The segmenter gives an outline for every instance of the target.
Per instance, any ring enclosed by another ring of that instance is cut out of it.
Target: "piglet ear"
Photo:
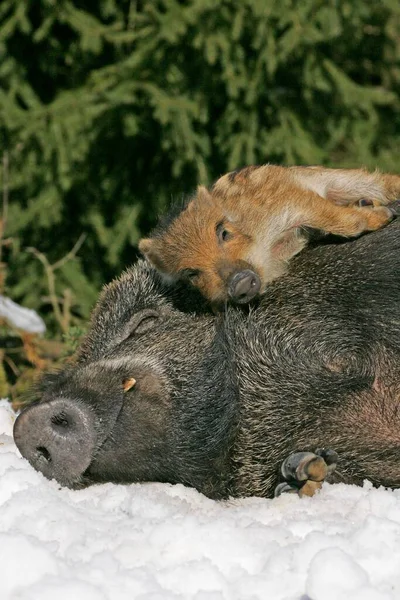
[[[145,255],[146,255],[151,251],[152,243],[153,245],[153,240],[149,238],[144,238],[139,241],[139,250]]]
[[[164,264],[157,244],[156,240],[149,238],[145,238],[139,241],[139,249],[142,253],[153,266],[157,269],[163,271],[165,270]]]
[[[196,200],[201,202],[204,203],[212,203],[212,197],[210,193],[206,187],[201,185],[197,188]]]

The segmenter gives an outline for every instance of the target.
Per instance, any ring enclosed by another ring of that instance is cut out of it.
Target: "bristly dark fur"
[[[91,329],[81,349],[78,363],[45,385],[45,401],[55,398],[88,408],[98,421],[98,436],[103,440],[85,474],[87,483],[106,481],[160,481],[190,485],[216,500],[231,496],[271,496],[276,485],[280,463],[292,452],[328,447],[339,452],[338,478],[359,485],[366,477],[376,485],[400,487],[400,220],[384,229],[347,244],[308,249],[293,260],[288,274],[269,285],[258,305],[245,310],[229,307],[222,316],[200,315],[180,310],[175,303],[176,288],[166,286],[145,261],[141,261],[105,290],[94,313]],[[157,317],[144,332],[126,331],[128,323],[150,309]],[[137,378],[137,385],[123,397],[121,412],[114,410],[125,376]],[[182,288],[182,305],[188,299]]]

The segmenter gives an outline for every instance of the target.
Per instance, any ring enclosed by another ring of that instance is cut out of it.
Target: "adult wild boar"
[[[400,221],[382,230],[346,244],[320,246],[305,251],[293,261],[288,275],[272,283],[259,304],[249,309],[228,307],[224,316],[190,311],[195,305],[194,293],[185,288],[168,288],[145,262],[140,262],[105,289],[94,312],[91,328],[78,353],[76,363],[43,380],[41,401],[25,410],[16,421],[14,435],[20,451],[37,470],[71,488],[104,481],[125,482],[145,481],[178,482],[190,485],[212,498],[255,495],[271,496],[278,481],[280,463],[290,453],[324,446],[336,449],[340,458],[336,479],[360,484],[366,477],[375,484],[400,485]]]

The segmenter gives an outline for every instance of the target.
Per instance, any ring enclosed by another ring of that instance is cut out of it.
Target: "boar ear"
[[[307,240],[305,236],[299,228],[293,228],[283,233],[276,241],[272,247],[272,253],[274,257],[286,262],[287,262],[294,256],[300,252],[307,244]]]
[[[157,269],[161,271],[165,271],[165,268],[156,240],[149,238],[145,238],[139,241],[139,249],[151,264]]]
[[[136,379],[132,377],[129,378],[125,379],[124,379],[122,383],[124,393],[128,391],[135,386],[136,382]]]

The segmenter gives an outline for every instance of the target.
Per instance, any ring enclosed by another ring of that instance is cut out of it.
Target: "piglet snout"
[[[235,274],[232,279],[229,286],[229,294],[232,300],[238,303],[247,303],[259,293],[261,285],[259,275],[248,269]]]

